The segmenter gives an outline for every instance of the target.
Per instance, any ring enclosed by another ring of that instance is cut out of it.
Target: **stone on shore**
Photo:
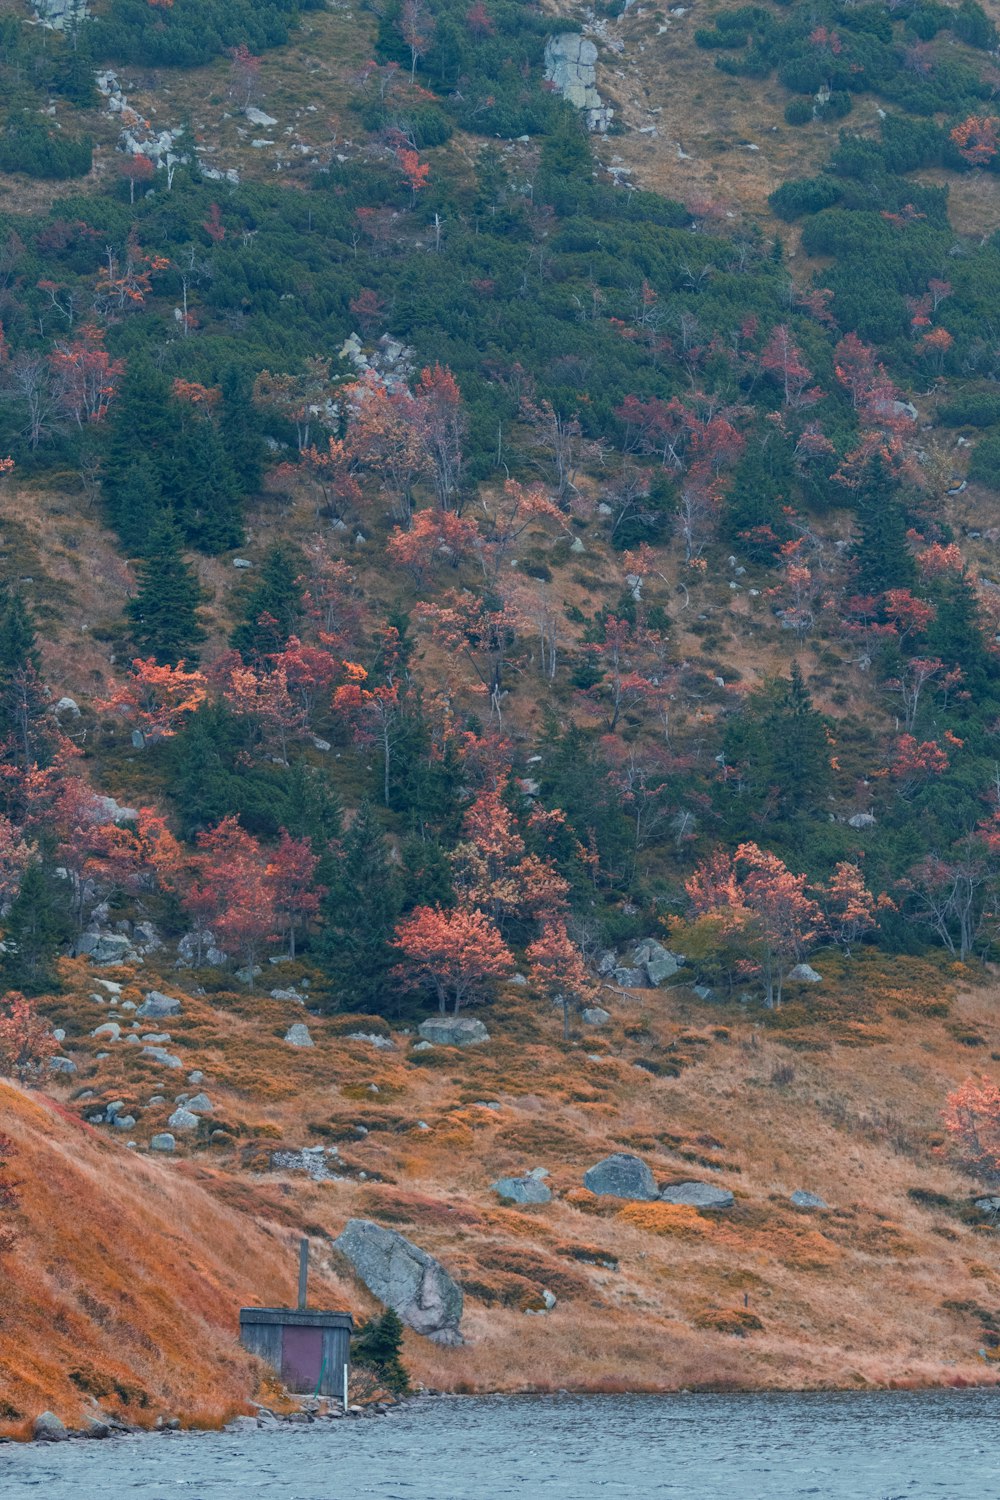
[[[463,1307],[463,1295],[460,1287],[436,1259],[398,1233],[366,1220],[351,1219],[333,1245],[348,1261],[373,1296],[394,1310],[406,1325],[437,1343],[452,1345],[463,1343],[459,1328]]]

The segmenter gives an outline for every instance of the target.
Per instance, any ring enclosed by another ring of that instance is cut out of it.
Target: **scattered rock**
[[[111,1040],[116,1041],[120,1038],[122,1029],[120,1024],[116,1021],[109,1021],[100,1025],[91,1032],[91,1037],[107,1037]]]
[[[656,940],[648,939],[636,945],[631,956],[631,965],[645,969],[649,984],[654,987],[659,985],[675,975],[683,962],[682,958],[672,953]]]
[[[482,1022],[474,1018],[464,1017],[438,1017],[423,1021],[418,1028],[422,1038],[432,1043],[462,1047],[491,1041],[490,1035]]]
[[[979,1198],[975,1200],[975,1207],[985,1213],[995,1214],[1000,1213],[1000,1197],[992,1196],[988,1196]]]
[[[167,1122],[171,1131],[184,1132],[196,1130],[200,1122],[199,1117],[184,1106],[180,1106],[172,1113]]]
[[[284,1041],[290,1045],[302,1048],[312,1048],[314,1044],[307,1026],[303,1023],[296,1022],[290,1026],[284,1037]]]
[[[314,1181],[339,1181],[343,1179],[343,1166],[336,1148],[319,1145],[298,1150],[283,1150],[272,1153],[269,1163],[272,1169],[278,1171],[302,1171]]]
[[[68,714],[73,718],[78,718],[82,715],[79,707],[75,700],[68,696],[63,696],[58,700],[54,706],[53,712],[57,715]]]
[[[233,558],[232,566],[239,570],[251,569],[254,565],[251,560],[241,557]]]
[[[356,1040],[368,1043],[378,1049],[385,1050],[395,1050],[396,1044],[388,1037],[375,1033],[353,1032],[346,1035],[345,1040]]]
[[[90,931],[82,934],[76,944],[76,953],[88,956],[96,964],[116,964],[137,961],[139,956],[134,950],[130,939],[122,934]]]
[[[412,1050],[413,1053],[421,1053],[434,1050],[433,1045],[429,1041],[421,1040],[413,1045]]]
[[[822,982],[822,976],[807,963],[798,963],[788,973],[785,979],[798,982],[813,983]]]
[[[612,973],[615,980],[622,988],[631,989],[646,988],[649,983],[645,968],[640,968],[621,966],[613,969]]]
[[[731,1191],[704,1182],[696,1181],[689,1181],[667,1186],[659,1196],[662,1201],[672,1204],[707,1209],[725,1209],[733,1206],[734,1197]]]
[[[606,1025],[611,1019],[610,1013],[601,1007],[594,1006],[586,1008],[582,1011],[582,1019],[584,1023],[590,1026],[598,1027]]]
[[[459,1329],[463,1308],[463,1295],[460,1287],[438,1261],[398,1233],[365,1220],[351,1219],[333,1245],[349,1262],[372,1294],[395,1311],[408,1326],[438,1343],[455,1345],[463,1342]]]
[[[584,1186],[596,1195],[605,1195],[635,1201],[654,1201],[658,1196],[656,1183],[649,1166],[636,1156],[625,1153],[614,1153],[591,1168],[584,1175]]]
[[[182,1065],[180,1058],[168,1052],[164,1048],[156,1046],[143,1046],[140,1055],[171,1069],[180,1069]]]
[[[202,1071],[196,1069],[187,1075],[187,1081],[196,1087],[202,1084],[205,1076]]]
[[[77,1072],[76,1064],[68,1057],[57,1056],[50,1059],[49,1066],[52,1071],[65,1074],[73,1074]]]
[[[551,1202],[552,1191],[538,1178],[531,1174],[518,1177],[506,1177],[498,1179],[491,1184],[492,1189],[504,1200],[519,1204],[539,1204]]]
[[[200,1092],[186,1101],[186,1108],[195,1114],[211,1113],[214,1107],[206,1094]]]
[[[862,829],[876,826],[876,818],[871,812],[860,812],[850,816],[847,820],[847,825],[855,829]]]
[[[830,1207],[819,1195],[803,1190],[796,1190],[790,1196],[790,1203],[797,1208],[816,1209],[826,1209]]]
[[[51,1411],[44,1411],[35,1418],[32,1425],[32,1434],[35,1441],[40,1442],[59,1442],[67,1440],[69,1435],[65,1426],[59,1417]]]
[[[279,123],[275,118],[254,107],[248,106],[243,111],[245,117],[250,124],[265,128],[269,128]]]

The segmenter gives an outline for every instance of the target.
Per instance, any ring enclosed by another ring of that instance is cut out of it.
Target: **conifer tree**
[[[219,432],[226,455],[244,494],[254,494],[259,490],[264,471],[264,446],[256,423],[252,395],[252,380],[236,366],[230,366],[223,375],[221,383],[222,399],[219,411]]]
[[[158,664],[176,666],[181,659],[190,667],[197,663],[199,645],[206,637],[198,618],[198,607],[202,597],[202,591],[193,570],[182,557],[179,531],[168,517],[161,516],[152,529],[138,572],[138,592],[125,608],[132,626],[131,637],[142,657],[154,656]]]
[[[192,546],[208,554],[214,554],[239,545],[243,537],[242,500],[239,484],[218,431],[209,416],[188,413],[161,470],[161,482],[184,538]]]
[[[389,856],[389,850],[370,803],[361,806],[345,838],[342,862],[323,906],[323,930],[318,943],[318,960],[330,978],[338,1008],[378,1014],[389,1009],[393,990],[389,975],[399,957],[391,945],[400,908],[399,882]]]
[[[23,767],[35,764],[48,765],[52,750],[52,737],[48,730],[47,704],[40,677],[34,626],[20,593],[10,590],[0,604],[0,745],[7,756]]]
[[[18,990],[27,995],[39,994],[56,986],[54,960],[61,945],[68,941],[72,927],[69,916],[67,898],[68,882],[58,880],[36,859],[25,870],[19,891],[3,924],[4,951],[0,957],[0,974],[4,988]]]
[[[108,520],[118,534],[127,552],[134,556],[142,556],[149,545],[151,534],[167,511],[157,466],[146,453],[138,452],[129,467],[119,476],[113,476],[110,470],[105,482],[106,507]]]
[[[857,491],[857,508],[859,535],[853,550],[858,564],[857,589],[860,594],[878,595],[889,589],[910,587],[915,578],[915,567],[907,542],[905,512],[899,498],[899,485],[881,454],[875,452],[867,463]]]
[[[303,589],[299,580],[303,570],[303,560],[294,548],[276,544],[267,554],[261,567],[259,579],[247,596],[242,609],[243,618],[230,635],[230,644],[250,663],[257,662],[284,649],[290,636],[297,631],[303,612]]]

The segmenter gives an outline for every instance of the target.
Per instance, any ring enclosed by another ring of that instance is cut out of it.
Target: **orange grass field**
[[[312,1305],[346,1306],[361,1318],[375,1305],[335,1262],[328,1241],[355,1215],[397,1228],[443,1261],[465,1287],[464,1347],[443,1349],[409,1333],[404,1354],[415,1381],[449,1391],[908,1386],[994,1382],[995,1315],[1000,1307],[1000,1239],[970,1204],[976,1189],[943,1156],[939,1109],[947,1090],[1000,1055],[996,999],[979,972],[870,954],[816,957],[824,980],[774,1014],[696,1002],[685,988],[610,998],[613,1023],[564,1045],[560,1018],[519,989],[482,1013],[494,1040],[476,1049],[409,1052],[416,1035],[394,1032],[395,1051],[347,1038],[347,1031],[387,1030],[379,1018],[306,1016],[316,1047],[296,1050],[281,1040],[300,1005],[225,991],[184,998],[184,1015],[167,1023],[184,1071],[166,1072],[120,1042],[100,1061],[90,1032],[108,1013],[95,1003],[85,960],[65,964],[66,993],[45,1003],[80,1071],[46,1095],[0,1082],[0,1127],[15,1140],[22,1201],[0,1283],[0,1430],[17,1434],[46,1406],[73,1423],[98,1406],[151,1426],[160,1417],[211,1425],[277,1391],[237,1342],[238,1307],[293,1300],[297,1236],[308,1233],[313,1243]],[[596,1198],[581,1186],[585,1169],[614,1149],[642,1155],[660,1182],[701,1177],[733,1189],[736,1207],[722,1214]],[[216,1109],[198,1137],[167,1159],[144,1151],[195,1066]],[[336,1144],[343,1179],[324,1183],[270,1169],[276,1148]],[[488,1185],[494,1178],[541,1165],[550,1170],[553,1202],[528,1208],[503,1206]],[[86,1125],[82,1116],[115,1098],[139,1117],[130,1133]],[[146,971],[110,970],[133,999],[156,983],[182,996],[175,979]],[[787,1200],[796,1187],[820,1193],[831,1210],[800,1213]],[[559,1299],[553,1312],[535,1316],[543,1287]]]

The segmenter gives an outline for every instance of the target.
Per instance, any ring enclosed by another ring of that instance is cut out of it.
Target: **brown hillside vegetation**
[[[379,1018],[306,1018],[316,1047],[302,1052],[281,1040],[300,1005],[224,992],[187,998],[170,1034],[184,1065],[203,1069],[215,1114],[174,1160],[146,1156],[143,1149],[174,1105],[141,1106],[164,1086],[163,1071],[120,1043],[102,1060],[89,1033],[100,1017],[81,962],[52,1010],[69,1032],[80,1078],[63,1102],[3,1085],[1,1120],[16,1144],[23,1199],[0,1312],[0,1410],[9,1433],[47,1405],[77,1420],[97,1402],[144,1424],[178,1413],[185,1422],[217,1422],[259,1394],[260,1369],[237,1348],[238,1306],[281,1303],[291,1296],[294,1236],[311,1235],[319,1272],[312,1299],[365,1313],[372,1300],[337,1275],[326,1246],[352,1216],[395,1227],[444,1261],[466,1289],[465,1347],[445,1350],[409,1333],[405,1354],[416,1380],[446,1390],[765,1388],[989,1383],[1000,1272],[995,1234],[972,1204],[971,1186],[940,1155],[939,1103],[980,1057],[1000,1051],[993,995],[932,964],[817,958],[825,979],[769,1018],[746,1018],[737,1007],[698,1005],[685,989],[612,996],[613,1023],[566,1046],[558,1022],[523,990],[484,1013],[494,1040],[476,1049],[410,1052],[416,1036],[396,1032],[392,1051],[346,1034],[387,1029]],[[737,1203],[724,1214],[595,1197],[582,1187],[583,1171],[614,1149],[643,1156],[660,1184],[699,1177],[731,1188]],[[494,1178],[542,1165],[550,1171],[553,1203],[529,1208],[503,1206],[488,1185]],[[335,1181],[270,1169],[278,1147],[336,1146]],[[73,1095],[123,1100],[141,1121],[127,1134],[80,1122]],[[829,1211],[799,1212],[787,1200],[796,1187],[822,1194]],[[551,1314],[535,1315],[545,1288],[559,1299]]]

